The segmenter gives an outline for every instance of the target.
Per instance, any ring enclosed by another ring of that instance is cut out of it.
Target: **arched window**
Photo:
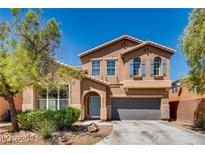
[[[160,69],[161,61],[159,57],[156,57],[154,60],[154,75],[160,75]]]

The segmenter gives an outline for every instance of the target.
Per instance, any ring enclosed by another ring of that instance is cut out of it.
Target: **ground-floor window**
[[[66,85],[60,88],[52,89],[53,90],[43,89],[39,89],[37,93],[38,94],[37,98],[38,104],[38,108],[41,109],[48,109],[55,110],[64,109],[68,107],[69,97],[69,87],[70,86]]]

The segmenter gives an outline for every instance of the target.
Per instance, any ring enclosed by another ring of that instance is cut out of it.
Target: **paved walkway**
[[[0,133],[2,133],[8,131],[3,128],[6,126],[11,125],[11,123],[0,123]]]
[[[88,125],[92,123],[94,123],[100,126],[101,124],[103,126],[112,125],[112,122],[111,121],[107,121],[95,120],[87,120],[83,122],[82,125]]]
[[[187,129],[182,128],[174,125],[167,122],[161,121],[143,121],[139,120],[141,121],[113,121],[113,130],[111,134],[98,143],[97,144],[119,145],[123,144],[128,145],[147,145],[151,144],[162,145],[164,144],[169,145],[182,145],[186,144],[190,145],[195,144],[205,144],[205,135],[200,134]]]

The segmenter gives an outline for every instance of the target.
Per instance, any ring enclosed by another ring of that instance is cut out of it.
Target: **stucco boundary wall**
[[[4,119],[6,115],[7,116],[8,114],[9,106],[7,101],[2,97],[0,97],[0,122],[2,122],[6,119]],[[14,98],[14,100],[17,111],[21,111],[22,109],[23,98],[22,94],[17,94]]]
[[[198,99],[184,100],[179,100],[179,102],[177,110],[177,120],[182,122],[186,124],[187,125],[192,125],[192,126],[196,125],[199,113],[201,112],[205,112],[205,98],[196,98]]]

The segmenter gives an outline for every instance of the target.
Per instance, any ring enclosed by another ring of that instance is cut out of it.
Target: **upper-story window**
[[[154,75],[160,75],[160,67],[161,61],[159,57],[155,57],[157,58],[154,58]]]
[[[92,60],[92,76],[100,76],[100,60]]]
[[[139,76],[140,74],[140,59],[139,58],[135,58],[134,60],[133,58],[133,75],[135,76]]]
[[[116,65],[115,63],[117,62],[114,60],[107,60],[107,76],[115,76],[116,72],[115,64]]]
[[[130,76],[140,76],[140,70],[141,62],[140,58],[133,58],[135,59],[131,59],[130,62]]]
[[[64,86],[58,89],[54,89],[50,90],[46,89],[39,89],[38,91],[38,95],[37,99],[38,103],[38,108],[41,109],[47,109],[56,110],[63,109],[67,108],[69,99],[69,86],[67,85]]]

